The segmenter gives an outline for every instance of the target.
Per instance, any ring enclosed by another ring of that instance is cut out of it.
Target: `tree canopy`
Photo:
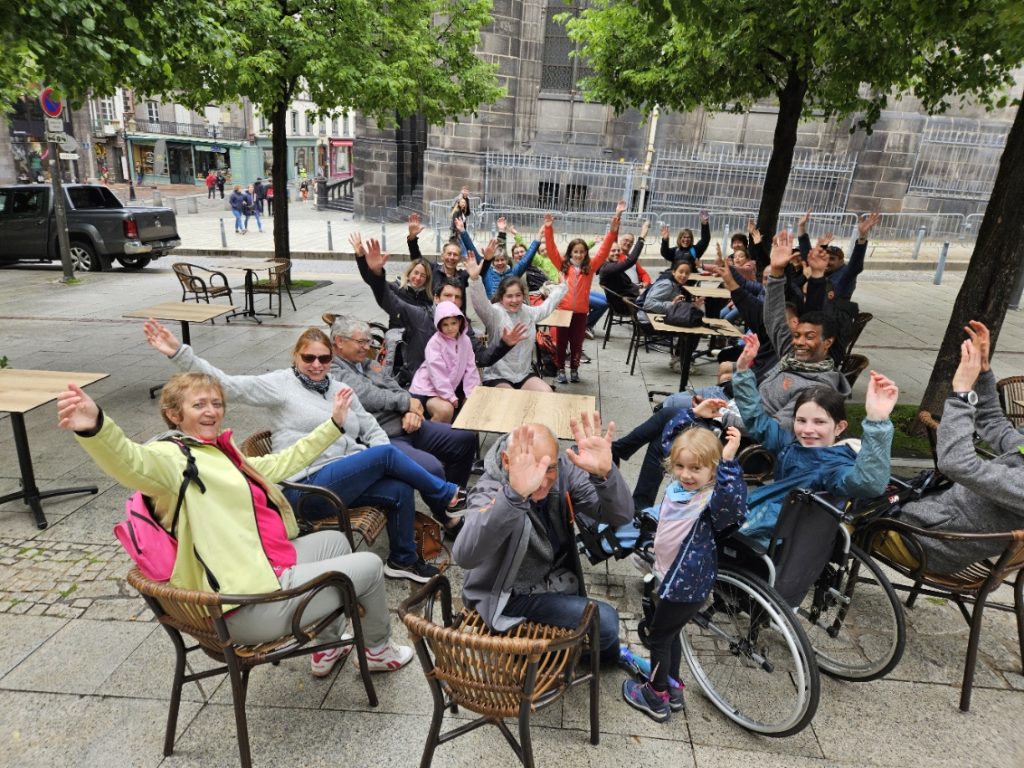
[[[955,100],[971,98],[986,104],[1001,97],[995,94],[1012,83],[1011,72],[1021,58],[1019,47],[1007,43],[1006,26],[1019,24],[1019,4],[1014,0],[781,0],[769,4],[736,0],[638,0],[633,4],[614,0],[597,0],[576,19],[567,20],[568,33],[595,74],[583,81],[585,96],[622,110],[631,107],[646,111],[658,104],[663,109],[689,111],[699,106],[712,111],[744,111],[760,99],[778,100],[779,117],[758,220],[762,230],[773,230],[791,166],[798,122],[810,110],[819,118],[856,116],[856,125],[870,129],[891,98],[906,90],[916,95],[928,111],[942,112]]]

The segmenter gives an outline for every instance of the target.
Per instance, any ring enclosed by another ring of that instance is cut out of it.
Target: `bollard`
[[[152,203],[154,207],[158,207],[162,205],[162,194],[158,188],[154,187],[152,193]]]
[[[924,238],[926,234],[926,230],[924,226],[919,228],[912,256],[912,260],[917,260],[922,244]]]
[[[941,285],[945,264],[950,244],[947,240],[943,245],[939,257],[933,281],[933,285]]]
[[[386,239],[386,235],[385,222],[382,216],[380,224],[381,235],[380,237],[381,251],[383,252],[387,250]]]
[[[167,206],[177,215],[178,211],[177,198],[169,197]]]
[[[220,225],[220,232],[222,244],[222,247],[226,249],[228,247],[225,228],[224,219],[220,217],[219,221]]]
[[[441,235],[440,228],[435,228],[436,243],[435,247],[436,253],[440,254],[441,250]]]
[[[331,221],[327,220],[327,248],[329,252],[334,252],[333,243],[332,228]]]
[[[196,196],[190,196],[186,198],[186,213],[194,214],[198,213],[198,204]]]

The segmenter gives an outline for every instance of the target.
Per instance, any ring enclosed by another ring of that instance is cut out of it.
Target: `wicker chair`
[[[928,411],[922,410],[917,413],[917,418],[921,423],[925,429],[931,452],[933,463],[938,470],[937,443],[940,419]],[[994,458],[995,454],[985,446],[981,444],[977,435],[974,436],[975,450],[983,459],[989,459]]]
[[[257,280],[252,283],[252,294],[267,294],[269,298],[269,309],[273,312],[273,297],[275,293],[278,298],[277,316],[281,317],[283,304],[282,291],[287,292],[293,311],[297,311],[290,289],[290,285],[288,281],[288,274],[291,266],[289,261],[279,260],[269,265],[269,277],[265,280]]]
[[[387,519],[384,512],[374,507],[364,507],[348,508],[337,495],[325,488],[313,485],[288,482],[282,482],[281,486],[287,489],[303,491],[303,495],[294,509],[302,533],[314,532],[326,528],[338,528],[347,536],[353,549],[358,548],[354,539],[354,533],[358,532],[362,542],[370,548],[386,526]],[[242,454],[248,457],[263,456],[272,452],[272,433],[268,430],[252,434],[243,441],[240,447]],[[304,510],[315,500],[320,504],[325,500],[338,511],[331,516],[311,519],[304,516]]]
[[[1024,529],[1001,533],[972,534],[919,528],[894,518],[883,517],[868,523],[863,532],[865,547],[878,560],[914,582],[912,587],[894,585],[898,589],[909,590],[906,606],[911,609],[918,595],[934,596],[954,601],[970,628],[959,706],[961,712],[969,711],[984,610],[986,606],[1015,613],[1022,666],[1024,663]],[[998,557],[976,562],[951,575],[936,574],[929,571],[927,555],[922,543],[930,539],[967,543],[987,542],[1004,548]],[[990,594],[1003,584],[1012,585],[1014,598],[1012,606],[989,602]],[[886,539],[895,535],[901,540],[911,559],[900,557]],[[973,604],[973,612],[967,608]]]
[[[854,321],[850,337],[844,352],[844,359],[850,356],[852,353],[854,345],[863,331],[865,327],[873,318],[873,314],[865,312],[859,312],[855,321]]]
[[[591,744],[599,743],[599,685],[598,652],[590,653],[589,670],[581,675],[576,666],[585,648],[597,649],[598,615],[595,603],[589,603],[577,628],[567,629],[527,622],[502,635],[493,634],[475,611],[464,612],[453,620],[450,583],[444,576],[437,576],[399,606],[399,614],[412,637],[434,701],[433,715],[420,766],[429,768],[436,747],[491,722],[498,727],[524,766],[532,768],[534,763],[529,723],[532,712],[556,702],[570,687],[589,682]],[[455,712],[460,705],[481,717],[441,734],[445,708]],[[444,625],[435,624],[430,615],[436,596],[440,597]],[[519,742],[504,722],[506,718],[518,718]],[[425,616],[413,612],[422,604]]]
[[[355,648],[364,687],[371,706],[377,706],[377,698],[366,661],[364,641],[355,590],[351,580],[342,573],[328,573],[295,588],[266,594],[239,596],[185,590],[149,580],[137,568],[128,573],[127,582],[141,594],[169,636],[175,649],[176,659],[164,745],[164,755],[169,756],[173,751],[181,693],[184,684],[224,674],[230,679],[241,765],[250,768],[251,760],[245,705],[250,670],[257,666],[303,656],[331,648],[349,645]],[[296,598],[303,597],[293,614],[291,634],[257,645],[244,645],[233,640],[223,615],[224,607],[245,606]],[[326,589],[338,590],[342,605],[317,622],[303,626],[301,622],[302,613],[314,596]],[[343,613],[348,616],[353,638],[329,642],[315,642],[318,635]],[[198,650],[219,662],[222,666],[197,672],[186,671],[189,654]],[[185,637],[195,644],[187,647]]]
[[[857,354],[846,355],[841,369],[841,373],[847,380],[852,389],[860,375],[869,366],[869,360],[866,356]]]
[[[1024,376],[1019,375],[1001,378],[996,385],[1001,407],[1009,420],[1018,428],[1024,425]]]
[[[172,264],[172,268],[182,288],[182,302],[186,301],[191,296],[197,304],[200,300],[210,303],[210,299],[226,295],[230,304],[232,292],[224,273],[207,269],[190,263],[179,262]]]

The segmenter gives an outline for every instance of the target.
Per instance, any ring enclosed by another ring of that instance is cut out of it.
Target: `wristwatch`
[[[962,392],[952,392],[950,397],[954,397],[972,406],[976,406],[978,402],[978,394],[973,390]]]

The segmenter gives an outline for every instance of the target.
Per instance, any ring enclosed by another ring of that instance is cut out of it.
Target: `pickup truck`
[[[143,268],[181,243],[176,227],[175,213],[167,208],[125,207],[105,185],[66,184],[62,186],[65,193],[71,256],[75,269],[98,271],[111,268],[114,259],[127,269],[136,270]],[[52,186],[41,184],[0,186],[0,264],[22,261],[60,261]]]

